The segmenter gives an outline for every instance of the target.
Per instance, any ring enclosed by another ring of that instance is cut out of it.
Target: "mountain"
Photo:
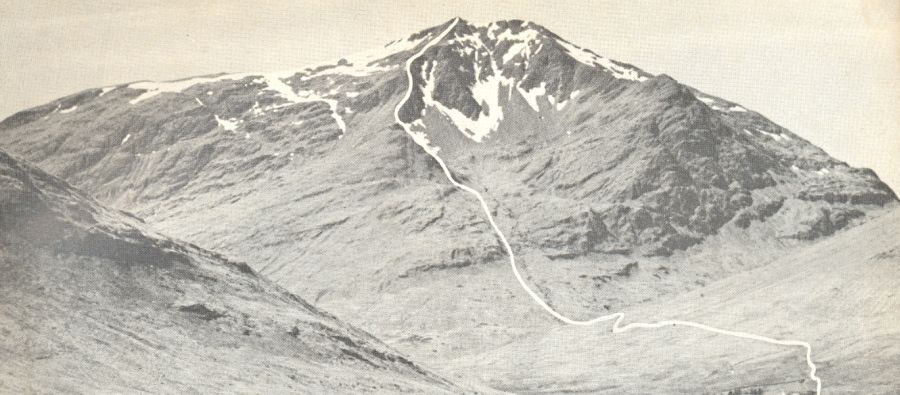
[[[162,232],[251,264],[257,272],[418,359],[454,375],[466,373],[452,367],[478,353],[536,339],[559,325],[529,299],[510,272],[505,250],[473,197],[453,187],[423,145],[441,157],[456,179],[482,193],[529,283],[549,305],[570,316],[584,318],[668,300],[765,266],[787,255],[896,210],[897,196],[870,170],[851,167],[750,109],[582,48],[531,22],[503,21],[482,25],[455,19],[362,54],[298,70],[275,73],[219,74],[166,82],[145,81],[87,90],[14,115],[0,122],[0,145],[79,187],[106,204],[135,213]],[[489,382],[502,382],[510,373],[481,367]]]
[[[261,391],[318,393],[327,392],[363,392],[458,393],[463,390],[417,365],[369,335],[342,322],[257,275],[246,264],[234,262],[190,244],[184,244],[149,231],[141,220],[128,214],[107,208],[65,183],[0,151],[0,296],[4,302],[0,308],[0,349],[5,365],[0,371],[0,387],[5,392],[104,392]]]

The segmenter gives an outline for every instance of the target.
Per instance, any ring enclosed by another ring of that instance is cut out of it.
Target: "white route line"
[[[607,321],[613,320],[612,333],[622,333],[634,329],[649,329],[670,326],[685,326],[723,335],[759,341],[775,345],[803,347],[806,351],[806,362],[809,368],[809,378],[816,382],[816,395],[821,394],[822,383],[820,378],[816,375],[817,368],[811,358],[812,350],[810,343],[797,340],[781,340],[759,335],[743,332],[721,329],[690,321],[672,320],[667,320],[650,323],[632,323],[621,325],[625,317],[624,312],[610,314],[583,321],[570,319],[556,311],[528,286],[518,269],[512,249],[505,236],[496,223],[489,207],[482,195],[477,191],[456,181],[445,163],[437,154],[438,149],[429,146],[426,139],[411,130],[412,124],[407,124],[400,119],[400,108],[410,99],[414,86],[414,79],[411,68],[413,63],[429,49],[441,41],[460,21],[457,17],[442,33],[434,38],[417,53],[408,59],[406,63],[406,69],[408,80],[408,87],[404,97],[400,101],[395,109],[394,114],[396,120],[414,140],[419,145],[432,157],[437,161],[450,183],[456,187],[475,196],[478,200],[490,224],[502,243],[509,257],[510,265],[515,276],[521,286],[537,304],[558,320],[567,324],[579,326],[588,326]]]

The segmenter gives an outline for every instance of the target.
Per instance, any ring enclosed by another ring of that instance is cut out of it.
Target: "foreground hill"
[[[245,264],[231,262],[213,253],[149,232],[139,219],[108,209],[57,179],[0,151],[0,354],[0,392],[19,393],[69,392],[292,392],[317,393],[405,392],[454,393],[463,390],[428,372],[369,335],[343,323],[258,276]]]

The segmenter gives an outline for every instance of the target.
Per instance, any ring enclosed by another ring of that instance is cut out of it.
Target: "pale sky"
[[[519,1],[281,1],[90,1],[0,0],[0,118],[82,89],[144,79],[161,80],[220,72],[289,70],[369,49],[459,16],[476,23],[505,19],[521,19],[535,21],[570,41],[608,57],[633,64],[653,74],[666,73],[681,82],[756,110],[852,165],[872,168],[896,190],[900,190],[900,0],[788,1]]]

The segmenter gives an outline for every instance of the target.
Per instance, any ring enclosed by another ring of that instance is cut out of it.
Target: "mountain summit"
[[[898,198],[871,170],[854,168],[750,109],[685,85],[666,75],[654,75],[572,44],[538,24],[514,20],[479,25],[455,19],[363,53],[293,71],[210,75],[166,82],[145,81],[86,90],[16,114],[0,122],[0,146],[79,187],[106,204],[135,213],[160,231],[253,264],[256,271],[415,357],[455,374],[474,365],[460,358],[537,334],[553,322],[527,303],[508,271],[504,254],[475,200],[450,185],[438,165],[417,142],[439,153],[456,179],[481,192],[510,242],[526,276],[547,303],[570,315],[587,317],[668,298],[750,270],[896,208]],[[395,109],[402,123],[412,125],[413,139],[395,119]]]

